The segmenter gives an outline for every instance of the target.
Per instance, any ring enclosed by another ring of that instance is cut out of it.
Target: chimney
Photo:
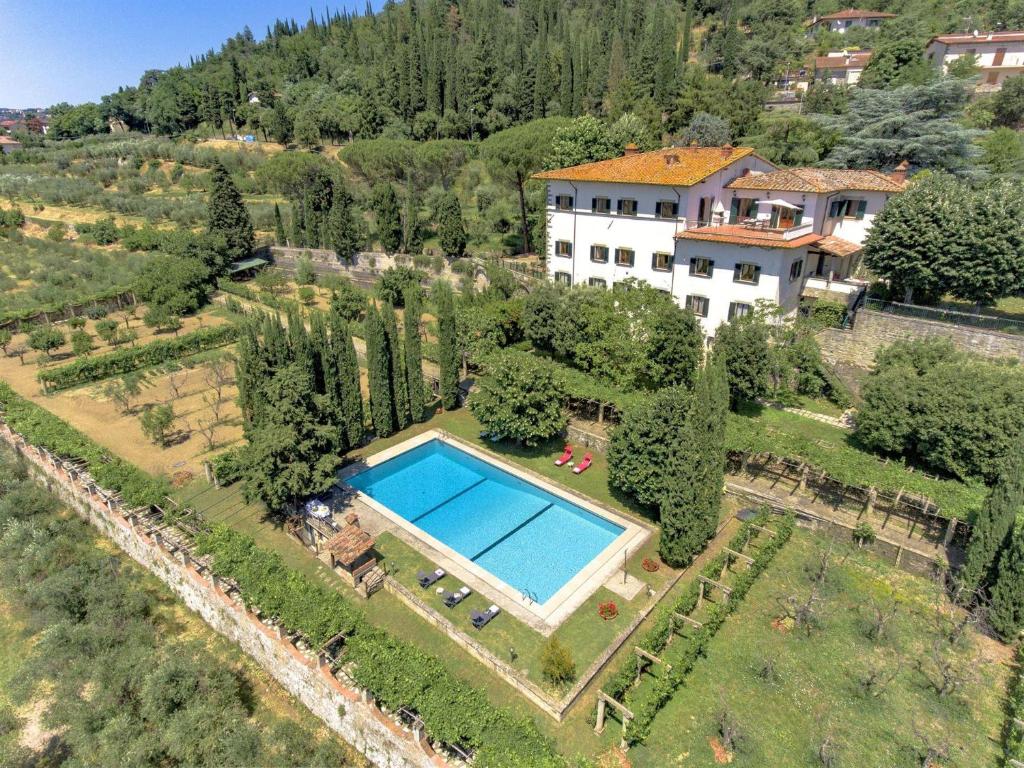
[[[731,144],[727,143],[721,147],[722,156],[727,158],[731,156],[734,148]]]
[[[635,143],[629,142],[631,143],[626,144],[624,148],[623,156],[628,156],[635,155],[639,153],[639,149]]]
[[[895,182],[902,184],[906,182],[908,169],[909,169],[909,164],[907,160],[904,160],[896,166],[890,174],[890,178]]]
[[[350,512],[350,513],[346,515],[344,519],[347,524],[354,527],[358,528],[360,527],[358,514],[354,512]]]
[[[667,166],[675,165],[679,162],[679,158],[677,154],[667,154],[664,159]]]

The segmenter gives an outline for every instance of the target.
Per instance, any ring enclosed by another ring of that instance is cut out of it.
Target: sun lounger
[[[481,629],[496,616],[500,613],[500,608],[492,604],[487,611],[482,612],[476,611],[471,611],[471,619],[473,626],[477,629]]]
[[[592,460],[592,455],[589,451],[579,463],[573,468],[573,472],[578,475],[580,474],[590,467]]]
[[[471,590],[466,586],[462,586],[459,590],[453,593],[447,592],[444,594],[443,601],[446,606],[450,608],[455,606],[471,594]]]
[[[554,462],[555,466],[562,466],[568,462],[572,458],[573,452],[572,446],[567,444],[562,455]]]
[[[445,571],[439,568],[430,573],[420,570],[417,574],[417,580],[422,588],[427,588],[431,586],[439,580],[445,575]]]

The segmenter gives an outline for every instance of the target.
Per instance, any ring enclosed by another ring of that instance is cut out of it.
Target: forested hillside
[[[213,132],[244,127],[270,138],[313,146],[323,141],[383,136],[418,138],[481,138],[504,128],[541,117],[597,114],[615,118],[627,111],[639,114],[653,126],[674,133],[687,125],[695,111],[707,111],[729,120],[738,136],[738,109],[760,109],[770,82],[788,70],[800,68],[812,53],[850,45],[894,49],[884,60],[899,62],[910,46],[920,51],[929,34],[972,28],[1004,28],[1024,25],[1024,4],[1019,1],[941,3],[936,0],[890,0],[871,4],[901,15],[883,30],[858,30],[846,36],[821,31],[815,38],[805,36],[806,20],[842,7],[837,0],[689,0],[685,4],[658,0],[582,0],[573,4],[551,0],[471,0],[456,3],[437,0],[397,3],[388,1],[379,13],[313,15],[303,24],[279,20],[260,41],[249,28],[186,67],[144,73],[137,86],[123,88],[96,104],[57,107],[54,120],[57,136],[107,131],[106,119],[120,119],[131,129],[174,135],[203,125]],[[874,87],[891,82],[883,71]]]

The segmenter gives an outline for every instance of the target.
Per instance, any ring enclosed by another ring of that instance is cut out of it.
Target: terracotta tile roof
[[[819,70],[826,69],[863,69],[871,59],[872,51],[862,51],[860,52],[854,52],[846,56],[842,54],[815,57],[814,62],[815,69]]]
[[[336,560],[345,565],[350,565],[356,562],[359,558],[373,549],[375,542],[374,538],[365,531],[355,525],[347,525],[338,533],[328,540],[325,546],[328,551],[333,554]]]
[[[627,154],[616,158],[560,169],[540,172],[533,175],[534,179],[609,182],[679,186],[691,186],[754,152],[750,147],[726,147],[670,147],[644,153]]]
[[[862,250],[862,245],[832,235],[824,237],[815,244],[815,247],[830,254],[841,257],[852,255]]]
[[[834,13],[820,16],[815,23],[831,21],[852,19],[895,18],[896,14],[885,12],[854,9],[847,9]]]
[[[767,173],[754,173],[739,177],[728,184],[728,188],[753,190],[828,193],[845,190],[889,192],[901,192],[904,188],[906,183],[897,181],[879,171],[854,169],[804,168],[782,169]]]
[[[823,239],[821,235],[810,233],[788,240],[784,239],[782,230],[774,229],[757,229],[741,225],[722,225],[696,228],[677,233],[675,237],[681,240],[695,240],[726,243],[744,246],[791,249],[814,244]]]
[[[16,144],[20,145],[20,142],[15,139],[11,137],[0,135],[0,144]]]
[[[993,43],[1024,42],[1024,31],[1006,31],[1004,32],[997,32],[975,35],[970,33],[960,34],[941,35],[933,37],[928,44],[929,45],[933,42],[940,42],[948,45],[953,44],[962,44],[983,43],[988,42]]]

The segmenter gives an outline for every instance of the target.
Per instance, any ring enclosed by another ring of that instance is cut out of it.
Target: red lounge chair
[[[578,475],[588,469],[592,462],[592,454],[589,452],[584,455],[584,456],[581,462],[573,468],[573,472]]]
[[[566,464],[571,458],[573,454],[572,446],[567,444],[562,455],[554,462],[555,466],[562,466]]]

